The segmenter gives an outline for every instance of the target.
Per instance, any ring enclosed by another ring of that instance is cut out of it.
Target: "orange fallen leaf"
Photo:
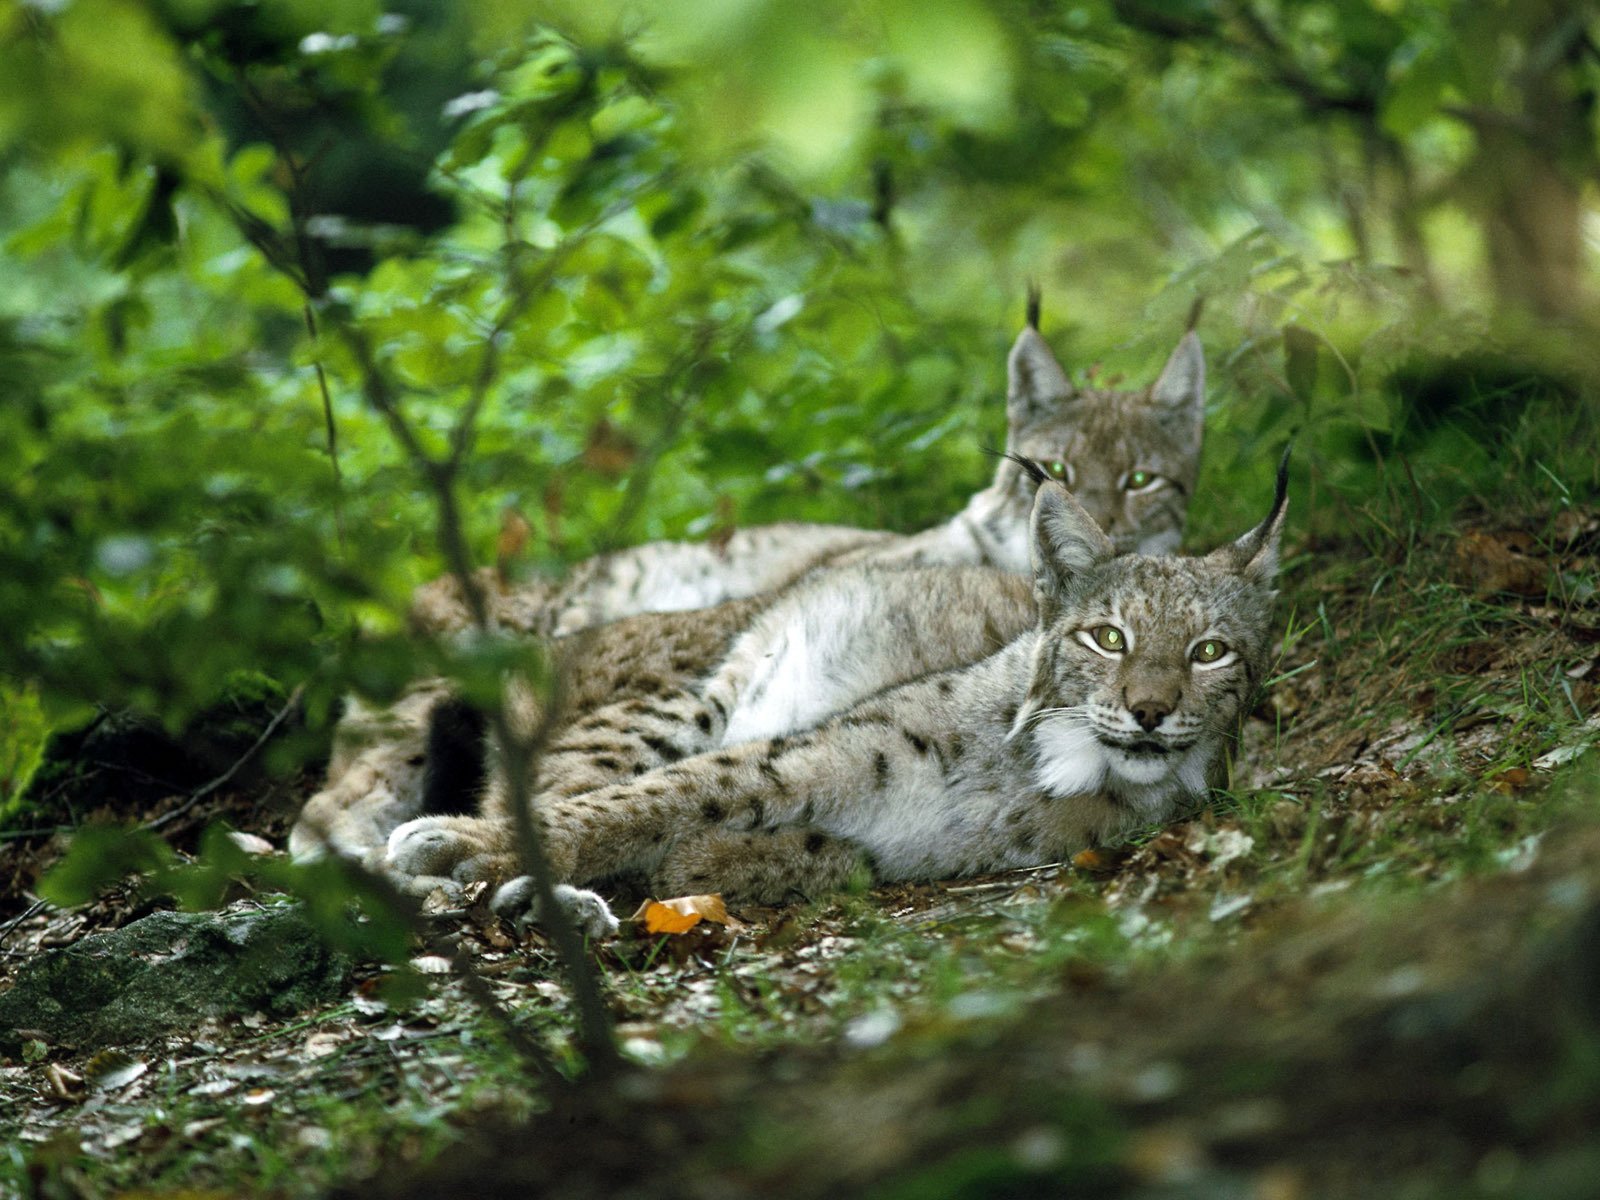
[[[677,934],[685,932],[701,921],[700,914],[693,912],[680,912],[669,905],[648,899],[634,915],[634,919],[642,922],[647,933]]]
[[[675,898],[662,901],[647,899],[631,917],[642,924],[647,933],[679,934],[685,932],[703,920],[724,926],[735,931],[745,928],[743,924],[730,916],[720,893]]]
[[[1090,848],[1079,852],[1071,860],[1074,867],[1092,873],[1110,873],[1119,869],[1128,856],[1125,851],[1100,848]]]

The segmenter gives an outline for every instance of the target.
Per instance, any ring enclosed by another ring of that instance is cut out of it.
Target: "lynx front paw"
[[[566,885],[556,885],[553,890],[557,902],[584,936],[593,939],[609,937],[617,931],[619,923],[604,899],[594,892]],[[503,885],[495,894],[490,907],[499,915],[520,924],[538,921],[537,896],[532,877],[520,876]]]
[[[383,864],[393,874],[402,878],[421,877],[447,877],[461,884],[496,878],[495,866],[503,856],[502,840],[493,827],[478,819],[446,816],[417,818],[400,826],[389,836]]]

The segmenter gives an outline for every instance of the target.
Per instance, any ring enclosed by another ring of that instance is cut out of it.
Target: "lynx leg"
[[[516,855],[511,826],[505,822],[477,817],[453,816],[426,816],[409,821],[395,829],[388,837],[385,865],[390,872],[403,880],[419,877],[444,877],[462,883],[503,878],[515,871]]]
[[[676,841],[651,879],[652,890],[665,897],[718,891],[733,902],[781,904],[848,887],[854,879],[871,871],[866,853],[856,844],[803,825],[772,829],[704,831]]]
[[[616,933],[619,923],[606,901],[595,892],[559,883],[553,890],[555,899],[583,935],[596,940]],[[518,924],[536,923],[539,919],[536,895],[531,876],[519,876],[499,888],[491,902],[491,907],[497,914]]]
[[[871,868],[864,850],[852,843],[811,828],[794,826],[771,830],[718,830],[692,835],[675,844],[651,878],[651,890],[660,896],[669,897],[715,891],[734,902],[780,904],[847,887]],[[559,884],[554,891],[577,925],[591,937],[609,936],[619,925],[602,898],[590,890]],[[519,923],[538,922],[532,878],[521,875],[498,889],[490,905],[498,914]]]
[[[289,835],[290,854],[299,861],[317,857],[329,851],[359,858],[380,847],[392,829],[422,811],[429,726],[432,713],[448,695],[449,683],[434,678],[417,684],[393,706],[377,710],[352,699],[335,732],[334,746],[324,787],[307,802]]]
[[[690,689],[659,697],[627,699],[599,708],[561,731],[543,751],[538,763],[538,792],[543,796],[561,798],[575,797],[643,774],[660,767],[703,752],[718,744],[725,721],[722,710],[700,698]]]

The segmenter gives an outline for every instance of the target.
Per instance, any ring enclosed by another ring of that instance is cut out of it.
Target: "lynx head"
[[[1184,334],[1154,384],[1139,390],[1079,388],[1069,379],[1039,332],[1037,292],[1030,295],[1027,326],[1018,337],[1008,360],[1008,450],[1042,463],[1050,477],[1066,485],[1119,551],[1158,554],[1176,551],[1199,466],[1204,412],[1205,367],[1202,347],[1192,328]],[[1025,474],[1018,472],[1011,481],[1014,487],[1032,490]]]
[[[1275,501],[1267,517],[1250,532],[1202,557],[1117,556],[1114,544],[1065,488],[1046,479],[1040,486],[1033,513],[1034,583],[1041,623],[1028,694],[1010,734],[1031,752],[1037,784],[1057,795],[1101,793],[1127,806],[1132,817],[1159,818],[1177,801],[1200,795],[1263,677],[1271,655],[1271,620],[1279,543],[1286,505],[1287,454],[1279,469]]]

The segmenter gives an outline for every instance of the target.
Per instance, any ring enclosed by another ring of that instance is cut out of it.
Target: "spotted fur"
[[[1266,671],[1285,484],[1280,470],[1278,497],[1268,518],[1239,540],[1202,557],[1125,556],[1062,486],[1041,485],[1031,523],[1033,614],[978,614],[941,604],[937,572],[924,580],[923,614],[967,612],[968,651],[989,627],[1018,626],[999,649],[907,679],[805,729],[720,746],[582,794],[544,797],[534,810],[559,879],[570,887],[643,874],[663,892],[721,890],[736,899],[774,901],[833,888],[859,870],[879,879],[938,878],[1037,864],[1171,815],[1203,794]],[[469,872],[505,871],[511,865],[509,823],[503,813],[490,819],[414,822],[396,831],[389,854],[403,873],[424,874],[431,855],[459,858],[462,844],[474,846]],[[898,644],[902,656],[946,640],[958,615],[937,631],[913,621]],[[527,885],[512,881],[496,903],[512,909],[526,901]]]
[[[565,705],[576,730],[563,730],[564,744],[597,747],[586,764],[565,751],[558,790],[569,793],[610,782],[706,744],[707,728],[677,733],[682,722],[713,721],[720,735],[732,698],[725,688],[712,694],[708,713],[683,700],[682,691],[720,663],[748,610],[724,607],[756,595],[779,596],[823,569],[979,565],[1025,576],[1029,569],[1028,520],[1037,483],[1019,464],[1002,459],[992,481],[947,523],[907,536],[830,526],[780,525],[737,532],[727,543],[655,543],[580,563],[566,582],[505,589],[487,572],[481,578],[498,629],[509,634],[556,635],[557,660],[571,661]],[[1120,547],[1160,552],[1176,546],[1198,460],[1204,384],[1203,354],[1192,330],[1181,340],[1155,384],[1131,391],[1090,390],[1073,385],[1038,332],[1035,307],[1008,360],[1007,448],[1054,465],[1056,478],[1082,481],[1091,514],[1112,530]],[[395,826],[423,811],[426,731],[448,689],[427,679],[388,714],[355,704],[335,740],[354,749],[335,757],[322,790],[310,799],[290,836],[291,851],[304,859],[328,848],[359,856],[372,855]],[[752,696],[731,733],[739,741],[819,719],[858,697],[851,690],[806,686],[791,695],[784,689],[813,653],[812,676],[827,675],[830,659],[857,654],[862,641],[859,620],[848,638],[830,640],[830,624],[815,617],[852,607],[892,622],[910,611],[873,601],[871,584],[846,584],[850,597],[821,598],[781,644],[786,671],[749,669]],[[443,579],[420,589],[411,614],[418,629],[438,635],[466,628],[466,609],[453,582]],[[633,704],[641,729],[628,756],[614,753],[581,729],[598,730],[590,709],[615,701]],[[668,655],[649,669],[635,667],[641,641],[672,641],[686,620],[701,649]],[[1154,482],[1136,497],[1113,485],[1142,471]],[[563,649],[574,634],[593,627],[580,652]],[[672,616],[678,610],[721,604],[705,616]],[[653,758],[637,751],[647,737],[660,741]],[[388,738],[370,734],[377,725],[390,731]]]

